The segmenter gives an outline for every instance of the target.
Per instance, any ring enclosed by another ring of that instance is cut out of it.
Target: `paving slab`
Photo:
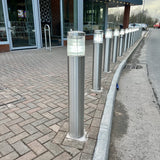
[[[68,84],[67,61],[67,47],[53,48],[51,52],[44,50],[46,49],[33,50],[35,49],[27,50],[14,51],[0,54],[0,63],[1,67],[0,72],[0,116],[0,143],[2,145],[7,143],[8,149],[3,150],[1,154],[0,160],[5,158],[5,155],[9,157],[13,154],[18,159],[43,159],[44,157],[48,157],[48,159],[64,159],[65,156],[68,159],[88,159],[86,160],[92,159],[102,116],[107,96],[113,76],[119,64],[127,54],[121,57],[118,57],[117,63],[113,64],[111,61],[111,73],[102,73],[102,82],[103,92],[97,93],[91,91],[92,85],[92,72],[93,50],[93,45],[92,41],[88,41],[86,46],[85,69],[85,89],[84,124],[88,137],[88,141],[84,142],[78,142],[74,140],[67,139],[66,136],[68,132]],[[19,142],[25,149],[24,153],[20,154],[19,155],[20,149],[16,147]],[[40,153],[33,147],[32,143],[35,143],[42,148]]]

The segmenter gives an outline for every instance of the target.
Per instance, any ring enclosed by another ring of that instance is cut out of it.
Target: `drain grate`
[[[140,69],[144,68],[140,65],[134,64],[128,64],[123,68],[126,69],[131,69],[129,70],[134,69]]]

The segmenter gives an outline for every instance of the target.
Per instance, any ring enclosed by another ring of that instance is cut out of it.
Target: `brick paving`
[[[85,68],[85,111],[84,120],[85,130],[88,136],[88,140],[85,142],[80,142],[68,139],[66,136],[68,132],[68,91],[67,64],[66,47],[55,48],[50,52],[43,49],[37,50],[23,50],[0,54],[0,88],[0,160],[11,160],[15,159],[22,160],[29,160],[33,159],[38,160],[48,160],[52,159],[59,160],[88,160],[92,159],[102,116],[108,90],[115,70],[122,58],[118,58],[118,62],[115,64],[110,64],[113,72],[102,74],[102,80],[103,92],[99,93],[95,93],[91,91],[92,74],[93,48],[92,43],[88,42],[86,49]]]

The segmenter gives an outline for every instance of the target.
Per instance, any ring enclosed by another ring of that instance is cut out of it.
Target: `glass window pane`
[[[7,41],[7,37],[5,25],[4,16],[3,11],[2,0],[0,0],[0,41]]]
[[[73,0],[63,0],[63,10],[64,16],[63,14],[64,20],[64,35],[65,39],[67,36],[67,32],[71,30],[69,29],[73,29],[74,26],[72,25],[74,24],[73,21]]]
[[[10,24],[11,25],[10,30],[12,39],[13,47],[21,47],[30,46],[34,46],[36,45],[35,36],[34,19],[33,17],[32,0],[7,0],[8,4],[8,9]]]
[[[84,31],[88,34],[93,34],[94,30],[103,30],[104,26],[104,8],[103,10],[104,5],[103,3],[95,2],[92,0],[88,0],[84,1]]]

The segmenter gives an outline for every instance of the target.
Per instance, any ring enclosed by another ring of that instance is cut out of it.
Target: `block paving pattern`
[[[118,58],[118,62],[115,64],[111,64],[112,73],[102,73],[102,80],[103,92],[99,93],[91,92],[92,84],[92,76],[93,46],[91,42],[86,45],[85,72],[85,113],[84,118],[85,130],[87,133],[88,140],[85,142],[80,142],[66,138],[68,131],[68,81],[66,47],[57,48],[53,48],[51,53],[43,49],[37,50],[26,50],[14,51],[0,54],[0,131],[0,160],[32,160],[30,159],[39,160],[52,160],[50,159],[59,160],[88,160],[92,159],[95,147],[100,124],[106,99],[107,94],[114,72],[122,58]]]

